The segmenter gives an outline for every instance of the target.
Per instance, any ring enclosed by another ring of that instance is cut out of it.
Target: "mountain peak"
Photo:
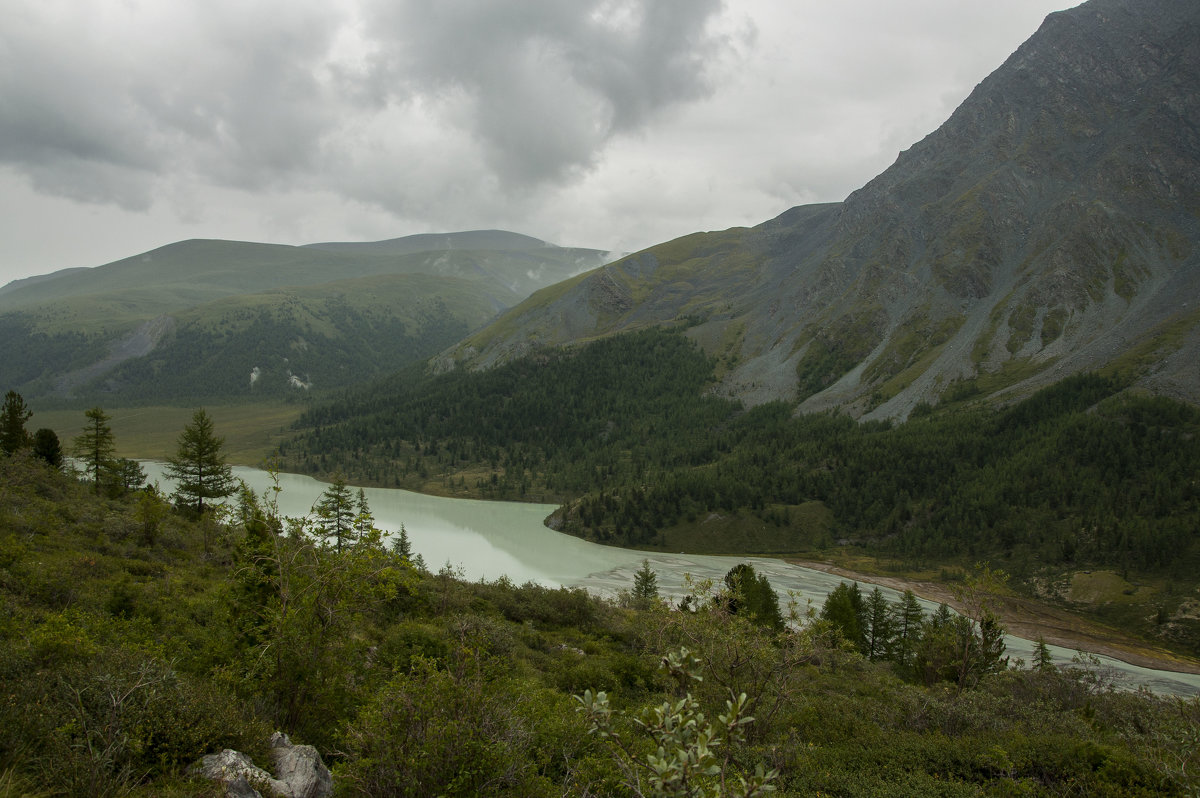
[[[539,293],[447,357],[488,364],[539,345],[553,345],[657,323],[689,323],[693,337],[722,361],[721,391],[753,403],[777,398],[800,402],[801,411],[838,407],[863,417],[904,418],[918,404],[965,396],[1022,394],[1074,372],[1095,369],[1119,370],[1147,387],[1200,401],[1200,377],[1185,354],[1200,352],[1195,301],[1200,298],[1200,92],[1200,4],[1175,0],[1094,0],[1077,8],[1052,14],[1029,40],[979,85],[942,126],[902,153],[891,167],[839,204],[801,207],[750,230],[700,234],[660,245],[605,267],[568,288]]]

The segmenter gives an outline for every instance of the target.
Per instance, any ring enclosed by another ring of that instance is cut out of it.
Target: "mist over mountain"
[[[657,324],[686,323],[691,337],[721,359],[719,391],[753,404],[774,399],[799,400],[802,412],[838,406],[862,417],[906,417],[918,403],[970,396],[1015,396],[1080,371],[1102,369],[1129,375],[1147,389],[1195,402],[1200,400],[1200,216],[1200,5],[1172,0],[1096,0],[1049,16],[1039,30],[975,90],[940,128],[900,155],[894,165],[841,203],[796,207],[757,227],[696,234],[650,248],[562,284],[541,291],[439,358],[439,366],[486,367],[535,350]]]

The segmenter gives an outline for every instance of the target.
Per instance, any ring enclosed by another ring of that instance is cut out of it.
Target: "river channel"
[[[844,578],[770,558],[753,558],[645,552],[595,544],[548,529],[542,521],[556,508],[552,505],[442,498],[395,489],[364,488],[377,527],[395,534],[403,524],[414,549],[434,572],[448,564],[469,581],[494,580],[505,577],[518,584],[532,582],[546,586],[581,587],[606,596],[631,587],[634,573],[645,559],[656,573],[660,594],[670,598],[686,594],[686,578],[719,580],[738,562],[752,562],[757,572],[765,574],[779,594],[782,607],[791,599],[819,607],[827,596]],[[1101,666],[1124,687],[1144,685],[1157,692],[1200,697],[1200,675],[1142,668],[1100,655]],[[278,509],[283,515],[297,517],[308,515],[327,484],[303,475],[278,474]],[[269,472],[237,465],[232,472],[260,496],[268,494],[273,484]],[[1033,642],[1009,635],[1006,639],[1009,657],[1032,661]],[[171,491],[161,463],[142,462],[150,480]],[[1056,663],[1070,663],[1076,651],[1049,645]],[[882,587],[889,600],[896,601],[900,594]],[[864,590],[870,591],[875,585],[861,583]],[[922,601],[928,611],[935,605]]]

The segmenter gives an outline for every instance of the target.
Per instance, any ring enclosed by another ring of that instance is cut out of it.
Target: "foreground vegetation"
[[[854,547],[907,571],[961,567],[986,559],[1014,575],[1014,586],[1055,601],[1070,591],[1053,586],[1083,570],[1108,569],[1121,588],[1091,605],[1101,620],[1194,655],[1200,653],[1200,481],[1200,410],[1168,399],[1129,393],[1118,378],[1093,374],[1072,377],[1004,410],[970,403],[969,392],[953,391],[942,408],[920,407],[906,424],[862,423],[838,414],[793,416],[793,407],[778,402],[749,410],[706,393],[715,365],[679,333],[655,329],[603,340],[585,347],[547,352],[481,373],[452,373],[431,378],[416,369],[305,412],[297,439],[282,444],[288,468],[326,475],[338,470],[370,483],[461,495],[563,502],[551,523],[557,529],[603,543],[677,551],[818,555],[833,548]]]
[[[0,460],[0,590],[6,610],[0,629],[0,789],[11,795],[217,795],[217,788],[191,780],[186,769],[200,756],[228,746],[260,757],[273,727],[318,747],[333,768],[338,795],[522,795],[734,794],[733,785],[774,787],[779,795],[1187,795],[1197,791],[1199,703],[1116,691],[1086,671],[983,669],[965,681],[901,666],[893,657],[866,655],[845,624],[856,600],[847,589],[821,612],[781,629],[768,612],[746,612],[753,569],[736,570],[720,589],[700,584],[685,611],[654,599],[653,578],[643,571],[634,593],[619,601],[602,601],[575,590],[461,581],[448,567],[431,574],[402,546],[386,546],[344,488],[326,493],[334,507],[317,519],[277,519],[269,498],[244,495],[223,514],[192,518],[149,490],[95,490],[19,450]],[[699,738],[656,754],[653,708],[687,717],[708,737],[712,776],[697,774],[688,789],[653,775],[651,764],[678,764]]]

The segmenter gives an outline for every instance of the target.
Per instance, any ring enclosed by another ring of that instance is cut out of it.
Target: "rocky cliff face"
[[[442,359],[485,366],[535,348],[686,318],[701,344],[723,359],[722,390],[752,402],[781,398],[801,400],[802,411],[838,406],[867,417],[905,417],[917,403],[970,395],[1019,394],[1083,369],[1126,370],[1147,388],[1200,402],[1200,91],[1200,3],[1183,0],[1094,0],[1049,17],[1039,31],[978,87],[942,127],[900,155],[893,166],[841,203],[795,208],[756,228],[690,236],[663,244],[540,293]]]

